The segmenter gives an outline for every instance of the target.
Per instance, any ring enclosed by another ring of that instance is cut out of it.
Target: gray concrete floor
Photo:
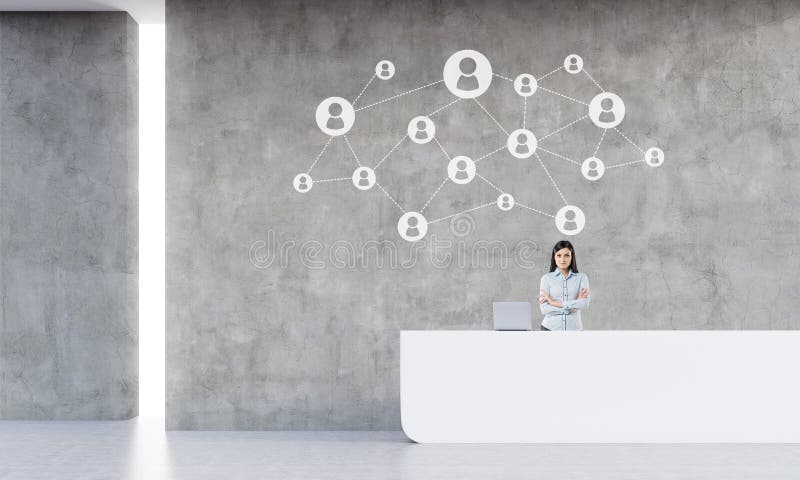
[[[619,445],[420,445],[409,442],[401,432],[163,432],[163,422],[137,419],[125,422],[0,422],[0,479],[192,479],[370,479],[533,479],[673,479],[794,479],[800,478],[800,445],[751,444]]]

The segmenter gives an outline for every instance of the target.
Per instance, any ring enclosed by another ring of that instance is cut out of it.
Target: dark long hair
[[[551,256],[550,272],[554,272],[557,268],[555,260],[555,253],[564,248],[568,248],[571,253],[571,263],[569,268],[575,273],[579,273],[577,265],[576,257],[573,245],[567,240],[564,240],[557,242],[553,248]]]

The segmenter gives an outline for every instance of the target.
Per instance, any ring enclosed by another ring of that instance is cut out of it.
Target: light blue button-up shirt
[[[583,330],[580,311],[589,307],[590,297],[578,300],[578,295],[582,289],[589,289],[588,276],[584,273],[573,273],[571,269],[566,278],[557,268],[555,271],[544,274],[541,278],[540,285],[540,290],[544,290],[553,300],[563,303],[561,308],[553,306],[546,302],[539,305],[541,312],[544,316],[541,325],[551,330]]]

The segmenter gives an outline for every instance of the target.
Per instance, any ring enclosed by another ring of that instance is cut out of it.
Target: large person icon
[[[585,215],[579,207],[572,205],[566,205],[558,211],[555,217],[556,228],[564,235],[576,235],[581,232],[585,225]]]
[[[340,97],[329,97],[324,100],[318,105],[315,116],[317,124],[321,131],[326,134],[332,136],[338,136],[346,134],[352,128],[355,118],[355,113],[351,103],[345,99]]]
[[[604,92],[595,96],[591,101],[589,107],[589,116],[591,120],[596,126],[606,129],[617,127],[622,121],[625,115],[625,106],[621,98],[616,94],[609,92]]]
[[[443,76],[445,85],[452,94],[463,99],[476,98],[486,92],[491,84],[493,76],[492,68],[488,59],[482,53],[472,50],[461,50],[450,56],[444,66]]]

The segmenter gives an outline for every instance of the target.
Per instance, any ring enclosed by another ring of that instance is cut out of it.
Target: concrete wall
[[[400,239],[395,226],[401,213],[389,196],[407,210],[419,210],[443,181],[447,161],[437,144],[401,144],[378,169],[379,188],[358,192],[348,180],[317,183],[304,195],[291,188],[294,175],[310,170],[315,179],[348,178],[358,164],[341,136],[314,162],[328,139],[315,125],[314,112],[321,99],[337,95],[353,101],[365,87],[379,59],[392,59],[397,69],[392,81],[372,81],[356,104],[362,107],[441,79],[444,61],[455,51],[471,47],[487,55],[496,73],[512,78],[523,71],[541,77],[559,67],[568,53],[581,54],[587,71],[604,88],[622,95],[628,110],[620,131],[642,148],[659,145],[666,153],[666,164],[654,169],[641,163],[608,170],[600,182],[587,182],[573,163],[542,152],[541,159],[567,199],[587,213],[587,227],[574,239],[579,267],[591,278],[593,304],[583,318],[587,329],[793,329],[800,328],[796,246],[799,201],[795,160],[800,148],[798,89],[800,26],[797,2],[529,2],[525,1],[355,2],[234,1],[226,2],[167,1],[167,423],[171,429],[390,429],[399,427],[398,341],[400,329],[490,329],[492,300],[534,300],[550,248],[561,237],[550,218],[519,207],[504,213],[491,206],[432,225],[425,239],[412,245]],[[448,104],[454,97],[441,83],[358,112],[348,140],[363,165],[375,166],[404,134],[409,119]],[[504,144],[506,136],[475,102],[461,101],[436,114],[437,137],[449,155],[481,156]],[[553,214],[563,203],[538,160],[520,161],[503,152],[481,161],[478,172],[528,206]],[[528,102],[525,122],[540,138],[586,114],[585,106],[540,89]],[[424,212],[428,218],[439,218],[496,200],[498,192],[484,181],[475,181],[464,187],[446,183]],[[602,132],[586,120],[548,138],[542,147],[580,162],[594,152]],[[523,103],[506,80],[496,76],[480,103],[509,131],[523,124]],[[587,103],[600,90],[588,77],[559,71],[541,81],[541,86]],[[615,131],[609,131],[597,153],[609,165],[640,161],[642,154]],[[338,260],[377,246],[404,259],[417,256],[414,266],[380,268],[374,259],[342,268]],[[450,263],[433,257],[435,239],[450,243]]]
[[[138,26],[126,13],[0,13],[0,299],[0,419],[127,419],[137,414],[138,392],[137,244],[138,88]]]

